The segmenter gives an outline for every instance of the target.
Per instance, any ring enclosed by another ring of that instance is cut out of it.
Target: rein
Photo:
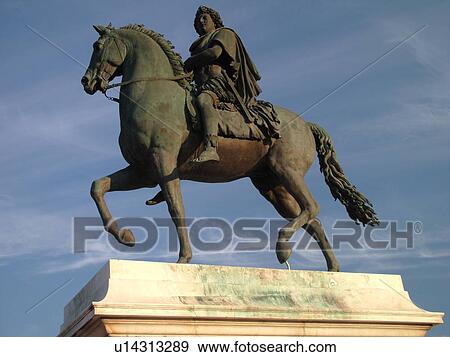
[[[107,95],[107,90],[118,87],[122,87],[133,83],[147,81],[159,81],[163,80],[176,81],[191,77],[192,73],[187,73],[182,75],[169,77],[153,77],[139,78],[132,80],[125,81],[118,83],[110,84],[104,89],[103,93],[107,99],[115,102],[119,103],[119,99],[114,97],[111,97]]]

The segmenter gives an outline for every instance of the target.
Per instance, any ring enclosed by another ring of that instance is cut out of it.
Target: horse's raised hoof
[[[128,229],[121,229],[119,233],[119,238],[118,240],[120,243],[130,247],[133,247],[135,244],[135,239],[133,233]]]
[[[276,252],[278,260],[280,264],[284,264],[289,258],[292,252],[291,244],[289,242],[285,241],[278,241],[276,245]]]
[[[177,262],[177,263],[182,264],[188,264],[192,258],[193,257],[185,256],[187,257],[181,256],[180,256]]]
[[[158,204],[164,201],[165,201],[164,195],[163,195],[162,191],[159,191],[153,198],[146,201],[146,205],[150,205],[149,206]]]
[[[295,233],[297,231],[291,228],[283,228],[281,229],[280,229],[278,237],[278,242],[285,242],[287,243]]]

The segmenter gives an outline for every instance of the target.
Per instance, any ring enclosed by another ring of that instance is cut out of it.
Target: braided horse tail
[[[314,137],[320,166],[320,170],[323,174],[326,182],[334,199],[338,199],[346,208],[349,217],[357,223],[360,222],[364,225],[377,225],[379,221],[371,203],[364,195],[357,191],[356,187],[349,182],[337,160],[333,144],[330,136],[323,128],[316,124],[308,122],[308,125]]]

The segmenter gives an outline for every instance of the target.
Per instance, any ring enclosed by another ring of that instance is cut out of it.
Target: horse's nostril
[[[83,76],[81,80],[81,83],[83,86],[87,84],[89,80],[88,79],[86,76]]]

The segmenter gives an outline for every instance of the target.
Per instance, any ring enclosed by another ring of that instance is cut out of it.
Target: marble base
[[[428,312],[418,307],[411,301],[399,275],[344,273],[217,266],[190,264],[186,265],[150,262],[110,260],[66,306],[60,336],[205,336],[209,335],[274,336],[424,336],[434,325],[443,323],[443,313]]]

